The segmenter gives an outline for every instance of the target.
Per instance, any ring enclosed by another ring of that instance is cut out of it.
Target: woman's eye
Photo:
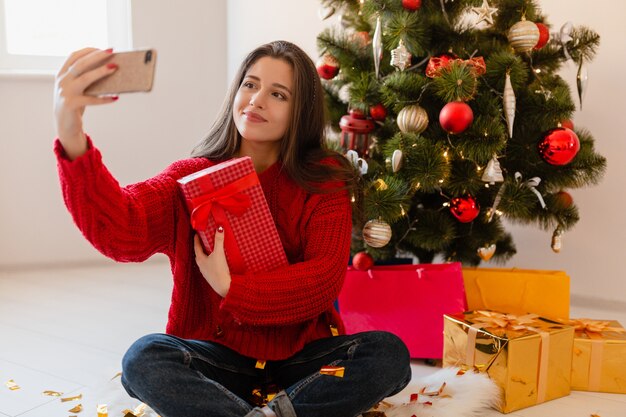
[[[276,97],[282,100],[286,100],[286,96],[284,94],[276,92],[277,93],[273,93],[275,97]]]
[[[244,82],[243,85],[244,87],[249,88],[253,88],[254,86],[254,84],[250,82]]]

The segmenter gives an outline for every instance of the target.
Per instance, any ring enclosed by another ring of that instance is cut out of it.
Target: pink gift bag
[[[344,284],[338,299],[340,314],[344,322],[347,334],[373,330],[383,330],[391,332],[401,338],[407,346],[412,358],[426,358],[435,359],[442,358],[443,344],[443,315],[459,313],[467,310],[461,263],[447,263],[443,264],[430,264],[375,266],[367,271],[359,271],[349,266]]]

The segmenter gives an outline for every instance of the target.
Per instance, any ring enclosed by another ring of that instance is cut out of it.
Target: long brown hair
[[[343,156],[327,148],[324,131],[326,124],[323,91],[314,63],[302,49],[288,41],[275,41],[260,46],[249,53],[242,63],[231,85],[222,107],[221,112],[206,137],[192,150],[192,156],[218,160],[230,159],[236,155],[241,143],[241,137],[235,125],[232,115],[234,99],[241,84],[249,68],[260,58],[269,57],[282,59],[293,67],[293,95],[295,99],[291,109],[290,122],[284,137],[280,142],[279,158],[284,168],[294,181],[309,191],[320,192],[319,186],[330,181],[343,181],[348,189],[353,187],[357,177],[356,171]],[[336,162],[319,164],[323,160]]]

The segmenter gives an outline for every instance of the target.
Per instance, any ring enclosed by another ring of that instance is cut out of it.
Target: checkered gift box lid
[[[225,251],[231,272],[238,273],[268,271],[288,264],[285,253],[274,222],[250,157],[242,157],[229,160],[186,176],[178,180],[190,212],[197,208],[199,197],[216,192],[246,177],[251,180],[246,187],[236,193],[249,197],[250,205],[240,216],[224,209],[226,220]],[[217,225],[213,214],[207,213],[206,226],[197,231],[203,243],[208,250],[212,252],[215,233]],[[240,256],[234,256],[233,252],[239,252],[244,265],[233,264]],[[234,242],[230,238],[229,228],[234,236]]]

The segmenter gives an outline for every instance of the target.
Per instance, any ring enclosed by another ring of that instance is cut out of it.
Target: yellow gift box
[[[484,311],[471,311],[464,313],[444,316],[444,342],[443,365],[461,367],[467,369],[473,368],[481,372],[486,372],[502,390],[501,412],[507,413],[570,394],[571,363],[574,332],[574,327],[541,318],[533,313],[521,316]]]
[[[626,394],[626,330],[616,321],[602,321],[586,319],[573,319],[567,323],[575,327],[575,332],[572,365],[572,379],[571,390],[594,391]]]
[[[570,278],[564,271],[526,270],[522,269],[474,268],[463,268],[463,275],[468,305],[468,310],[481,310],[502,311],[514,314],[525,314],[531,312],[543,317],[554,319],[569,319],[570,291]]]

